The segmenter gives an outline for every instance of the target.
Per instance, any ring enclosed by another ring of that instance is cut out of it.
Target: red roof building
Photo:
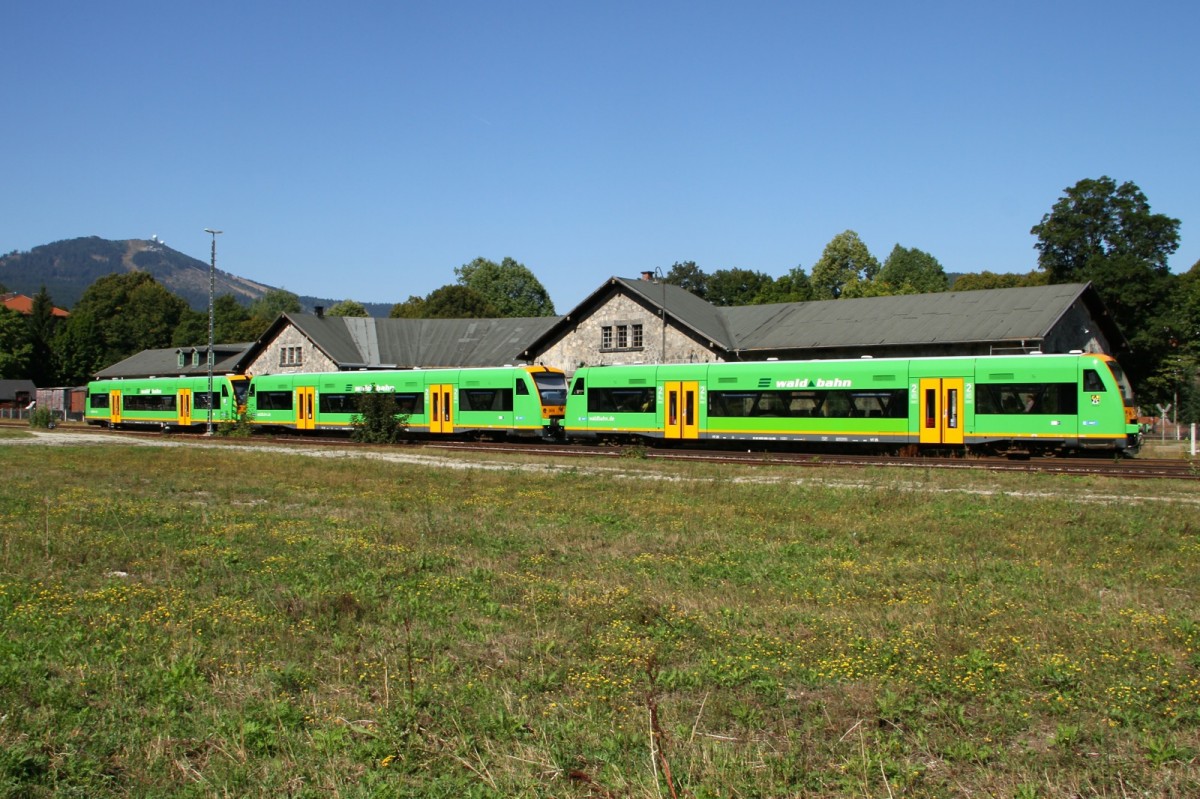
[[[28,296],[16,293],[0,294],[0,304],[23,315],[27,316],[32,315],[33,304],[33,300]],[[70,315],[68,311],[55,307],[52,310],[52,316],[64,318]]]

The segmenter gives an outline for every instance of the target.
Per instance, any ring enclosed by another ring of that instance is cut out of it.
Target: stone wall
[[[281,330],[278,336],[267,345],[259,356],[248,365],[247,372],[252,375],[280,374],[339,371],[337,364],[314,346],[311,341],[293,326],[289,325]],[[291,357],[284,359],[285,347]]]
[[[536,363],[559,368],[569,373],[582,366],[639,364],[644,363],[710,362],[721,360],[714,352],[668,323],[664,336],[662,319],[655,310],[649,309],[627,296],[618,293],[588,316],[577,320],[573,329],[535,358]],[[631,335],[634,325],[641,325],[641,346],[617,347],[615,337],[611,347],[602,347],[602,328],[625,326]]]

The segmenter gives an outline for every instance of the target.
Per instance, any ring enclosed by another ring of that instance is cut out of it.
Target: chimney
[[[324,319],[324,306],[317,305],[319,306],[314,306],[314,313],[318,319]]]
[[[654,277],[654,273],[651,271],[642,271],[641,274],[641,279],[645,281],[652,281]]]

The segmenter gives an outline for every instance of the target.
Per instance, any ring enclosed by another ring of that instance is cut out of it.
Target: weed
[[[1081,501],[1088,491],[1118,497],[1112,484],[1042,481],[1031,498],[1021,477],[1000,476],[1000,491],[959,474],[932,472],[919,487],[907,475],[822,472],[822,485],[766,481],[754,470],[649,464],[635,467],[671,480],[630,480],[584,466],[553,476],[511,468],[447,471],[367,460],[303,458],[231,448],[9,447],[0,500],[0,795],[172,796],[233,795],[670,797],[765,796],[1098,796],[1200,794],[1199,627],[1194,608],[1200,562],[1191,503],[1170,501],[1170,488],[1138,485],[1154,506]]]

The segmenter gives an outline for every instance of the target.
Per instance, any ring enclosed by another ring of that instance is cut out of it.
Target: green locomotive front
[[[368,392],[393,394],[399,415],[407,417],[406,427],[411,433],[462,436],[490,434],[519,437],[542,437],[557,434],[565,401],[566,381],[561,371],[538,366],[485,368],[375,371],[268,375],[257,376],[252,379],[248,399],[248,411],[255,426],[287,428],[304,431],[353,429],[358,410],[358,396]]]
[[[86,423],[111,427],[132,426],[152,426],[181,429],[206,426],[210,421],[215,424],[234,420],[244,401],[246,379],[238,375],[213,375],[211,395],[207,376],[101,380],[89,383],[84,416]]]
[[[1138,442],[1131,392],[1117,363],[1106,355],[1060,355],[918,358],[619,366],[580,368],[573,377],[564,423],[571,438],[792,442],[845,447],[956,449],[968,447],[1009,452],[1097,448],[1132,451]]]

